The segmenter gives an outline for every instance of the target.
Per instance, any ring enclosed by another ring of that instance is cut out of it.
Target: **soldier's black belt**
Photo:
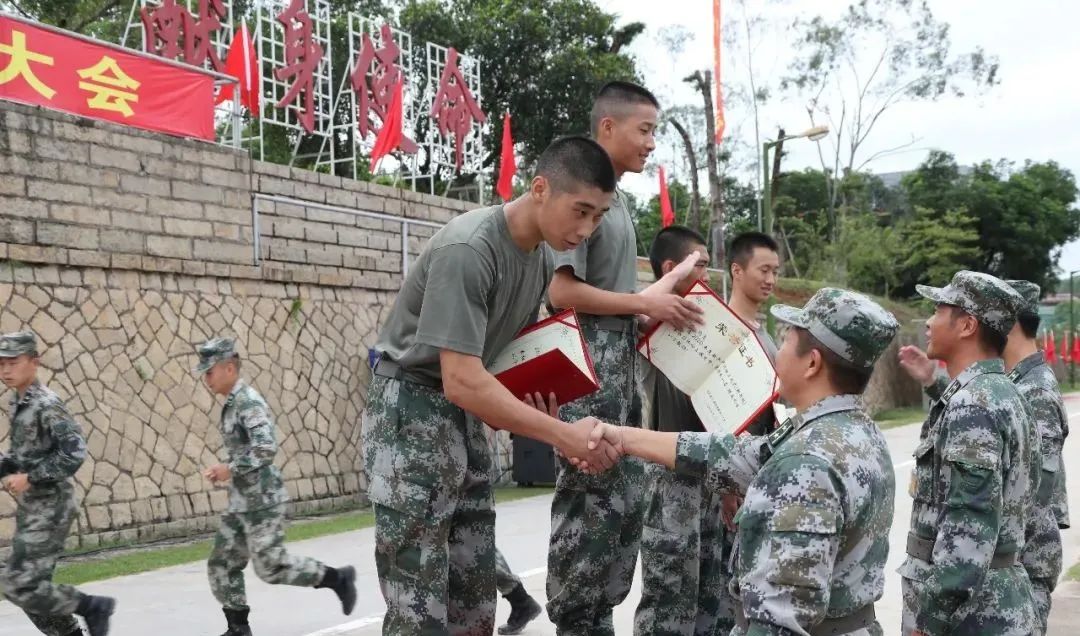
[[[441,390],[442,386],[441,382],[414,374],[410,373],[396,362],[384,358],[379,360],[374,370],[374,374],[379,376]]]
[[[929,563],[933,563],[932,557],[935,540],[922,537],[910,532],[907,539],[907,554],[913,557]],[[991,569],[1003,569],[1011,567],[1016,563],[1016,553],[1015,552],[996,552],[992,558],[989,567]]]
[[[636,318],[632,316],[604,316],[582,315],[580,320],[584,323],[596,329],[624,333],[631,332],[637,329]]]
[[[871,604],[865,606],[846,616],[827,618],[816,625],[809,628],[808,633],[812,636],[836,636],[853,632],[868,627],[874,623],[876,619],[875,605]],[[736,621],[741,629],[745,631],[749,629],[749,624],[742,610],[741,604],[737,604]]]

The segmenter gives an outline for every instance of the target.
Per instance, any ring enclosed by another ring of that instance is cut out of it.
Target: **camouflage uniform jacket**
[[[1022,397],[1006,376],[1001,358],[976,362],[951,381],[939,399],[935,401],[921,430],[920,441],[914,452],[916,463],[909,489],[913,502],[910,533],[933,542],[932,564],[909,555],[899,569],[901,576],[922,582],[915,627],[930,634],[947,633],[955,612],[973,597],[983,582],[994,554],[1018,553],[1023,549],[1026,521],[1031,510],[1030,495],[1039,480],[1038,436]]]
[[[231,474],[228,511],[233,513],[263,510],[285,503],[287,499],[280,470],[273,464],[277,449],[274,426],[268,405],[259,393],[243,381],[239,381],[227,397],[221,415],[221,432],[228,455],[228,464]]]
[[[1065,501],[1065,483],[1062,477],[1062,447],[1068,432],[1068,419],[1056,379],[1051,369],[1046,365],[1041,352],[1036,352],[1020,362],[1009,374],[1026,401],[1040,438],[1041,474],[1034,508],[1027,524],[1026,541],[1022,556],[1022,562],[1031,579],[1046,578],[1056,580],[1062,569],[1062,549],[1059,527],[1068,527],[1067,509],[1060,519],[1053,507],[1054,501]]]
[[[71,479],[86,458],[86,445],[81,429],[58,396],[36,380],[27,389],[21,399],[16,394],[11,400],[11,445],[10,454],[0,459],[0,477],[18,473],[27,473],[31,485],[30,494],[46,489],[72,492]]]
[[[846,395],[825,398],[780,428],[768,438],[771,453],[750,485],[736,520],[739,526],[737,577],[749,634],[805,634],[824,619],[848,616],[882,597],[895,485],[893,467],[884,437],[861,407],[858,396]],[[711,483],[742,480],[739,474],[761,457],[752,439],[738,438],[733,445],[722,436],[684,434],[680,436],[677,468],[705,470]],[[737,462],[728,449],[742,451]]]

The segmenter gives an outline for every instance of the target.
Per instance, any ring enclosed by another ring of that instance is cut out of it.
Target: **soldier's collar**
[[[231,404],[235,399],[235,398],[245,385],[245,381],[242,379],[238,379],[236,383],[226,398],[225,405]]]
[[[1040,351],[1035,352],[1026,357],[1017,364],[1008,374],[1009,379],[1014,382],[1039,366],[1045,364],[1044,354]]]
[[[802,413],[790,418],[778,427],[769,437],[769,444],[774,448],[789,435],[799,430],[808,424],[827,415],[842,412],[861,409],[863,405],[861,396],[852,394],[829,396],[813,404]]]
[[[12,406],[25,406],[40,390],[42,386],[39,380],[35,379],[27,388],[21,399],[17,391],[13,394],[12,401]]]
[[[958,374],[946,388],[939,400],[943,404],[949,402],[953,395],[977,377],[982,375],[993,374],[1004,374],[1004,361],[1000,358],[994,358],[975,362]]]

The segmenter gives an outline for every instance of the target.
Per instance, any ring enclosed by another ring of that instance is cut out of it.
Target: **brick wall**
[[[402,221],[408,221],[409,253],[413,258],[435,229],[415,222],[441,224],[468,207],[467,203],[255,161],[236,151],[201,142],[173,138],[0,101],[0,331],[33,328],[44,342],[43,374],[83,425],[91,456],[76,477],[81,512],[71,542],[83,545],[183,534],[211,528],[225,502],[223,489],[209,489],[198,472],[221,455],[216,419],[220,405],[192,374],[194,344],[216,334],[236,335],[245,359],[244,375],[266,395],[277,419],[280,464],[296,509],[307,510],[357,501],[366,486],[359,459],[360,419],[368,381],[367,352],[402,280]],[[10,537],[15,502],[0,493],[0,543]],[[0,416],[0,450],[8,445],[8,418]],[[357,212],[391,215],[389,220],[366,217]]]

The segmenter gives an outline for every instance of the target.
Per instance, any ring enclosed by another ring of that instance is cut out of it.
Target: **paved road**
[[[352,617],[341,616],[336,598],[328,591],[267,586],[248,571],[248,585],[255,636],[371,636],[380,633],[381,616],[385,607],[378,590],[373,559],[373,530],[365,530],[289,544],[290,551],[319,558],[331,564],[353,563],[357,568],[360,597]],[[116,596],[120,602],[112,633],[116,636],[213,636],[223,631],[223,618],[207,587],[204,564],[197,563],[85,585],[85,591]],[[532,595],[543,601],[549,520],[550,495],[498,505],[497,542],[513,569],[521,574]],[[886,431],[896,470],[898,492],[884,598],[876,606],[886,633],[894,633],[899,625],[901,606],[898,575],[894,572],[902,559],[910,509],[906,488],[913,461],[911,455],[918,437],[918,426],[907,426]],[[10,603],[0,603],[0,636],[23,636],[34,633],[30,624]],[[1080,592],[1076,587],[1062,586],[1057,596],[1070,603],[1058,602],[1060,627],[1050,633],[1063,635],[1077,633],[1076,622],[1068,613]],[[617,633],[631,635],[633,611],[640,591],[636,583],[627,600],[616,611]],[[1065,562],[1070,565],[1080,559],[1080,530],[1068,530],[1064,536]],[[1069,470],[1070,503],[1075,515],[1080,516],[1080,469]],[[524,633],[538,636],[556,633],[550,623],[539,618]],[[1080,430],[1080,394],[1066,400],[1076,430]],[[1080,457],[1080,434],[1073,434],[1066,444],[1065,457]],[[510,610],[501,598],[498,605],[498,623],[503,622]]]

